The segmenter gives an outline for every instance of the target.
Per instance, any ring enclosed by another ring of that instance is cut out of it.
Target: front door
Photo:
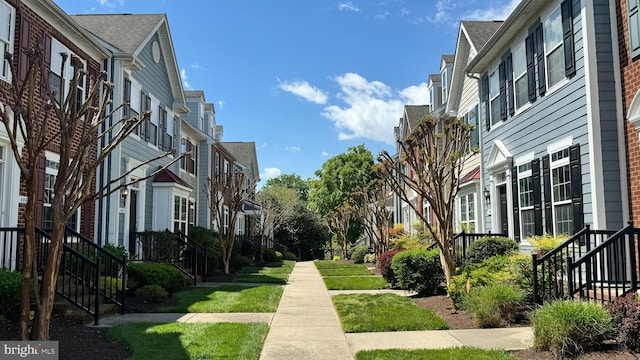
[[[137,232],[137,207],[138,209],[137,200],[137,191],[134,190],[130,191],[129,222],[129,254],[136,254],[136,237],[130,234]]]
[[[499,205],[498,213],[499,211],[499,227],[500,231],[504,234],[508,234],[508,217],[507,196],[507,192],[506,185],[505,184],[497,186],[499,202],[498,207]]]

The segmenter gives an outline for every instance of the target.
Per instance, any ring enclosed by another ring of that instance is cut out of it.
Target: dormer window
[[[448,85],[447,72],[447,68],[443,68],[441,75],[442,87],[442,103],[446,103],[448,99]]]

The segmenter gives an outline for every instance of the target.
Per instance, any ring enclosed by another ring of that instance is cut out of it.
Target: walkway
[[[134,322],[265,322],[271,325],[261,353],[260,360],[316,359],[339,360],[352,360],[357,351],[379,349],[432,349],[465,346],[470,346],[488,349],[498,349],[513,350],[529,348],[533,342],[533,334],[530,327],[512,328],[420,331],[344,334],[331,301],[331,296],[340,293],[362,293],[358,291],[327,291],[323,281],[313,262],[297,262],[286,285],[276,313],[244,313],[172,314],[152,313],[117,315],[101,319],[101,326],[112,326],[119,323]],[[410,295],[405,292],[383,290],[379,291],[366,291],[367,293],[384,292],[393,292],[403,295]],[[211,283],[206,285],[213,286],[218,284]]]

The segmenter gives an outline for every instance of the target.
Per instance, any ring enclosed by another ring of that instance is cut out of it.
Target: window
[[[151,97],[147,94],[141,91],[140,94],[140,113],[143,118],[146,113],[151,111]],[[146,141],[150,141],[150,136],[151,130],[150,121],[149,117],[139,124],[139,132],[140,138]]]
[[[463,115],[463,122],[473,127],[470,134],[470,141],[468,149],[472,150],[479,148],[479,140],[478,117],[478,105],[473,105],[466,114]]]
[[[195,226],[196,210],[196,206],[195,199],[190,198],[189,201],[189,205],[188,222],[190,227],[191,227]]]
[[[548,88],[550,88],[556,84],[565,77],[564,51],[562,47],[563,41],[563,31],[561,13],[560,8],[557,8],[544,22],[544,39]]]
[[[186,234],[187,228],[187,215],[188,211],[187,206],[187,198],[175,194],[174,199],[174,231],[176,232],[179,230]]]
[[[499,76],[498,69],[494,69],[494,71],[490,73],[489,78],[489,91],[490,113],[491,125],[494,125],[501,121],[501,114],[500,91]]]
[[[223,172],[223,176],[222,183],[225,185],[227,185],[229,181],[229,164],[228,160],[225,159],[224,162]]]
[[[7,204],[5,201],[5,193],[4,195],[5,190],[4,186],[5,182],[5,168],[6,158],[5,160],[6,149],[4,145],[0,145],[0,204]],[[2,217],[0,214],[0,221]]]
[[[461,230],[470,233],[474,233],[476,230],[476,220],[475,197],[475,193],[470,193],[460,197],[460,222]]]
[[[515,82],[515,105],[516,109],[520,108],[524,105],[528,103],[527,81],[526,72],[527,68],[526,63],[526,56],[524,42],[514,48],[512,55],[513,55],[513,67]]]
[[[159,116],[159,111],[155,111],[160,108],[158,101],[154,99],[151,99],[150,106],[154,111],[151,112],[150,119],[148,126],[148,140],[151,144],[156,145],[158,144],[158,138]]]
[[[225,205],[223,208],[223,234],[227,234],[229,229],[229,207]]]
[[[132,81],[129,81],[130,87],[129,101],[130,115],[131,118],[136,118],[140,115],[141,97],[141,90],[140,86]],[[134,129],[133,134],[139,135],[140,126],[139,126]]]
[[[180,165],[181,169],[191,174],[197,174],[196,166],[197,164],[197,145],[193,144],[189,138],[181,138],[181,154],[189,153],[182,157],[180,161]]]
[[[0,46],[2,50],[2,54],[8,53],[13,54],[14,48],[15,18],[15,9],[3,1],[0,0]],[[3,58],[0,67],[0,79],[10,82],[11,80],[11,74],[9,66],[9,62],[5,59],[3,54]]]
[[[158,106],[158,147],[164,151],[168,151],[171,147],[171,142],[168,138],[167,129],[167,110],[162,107],[163,106]]]
[[[56,39],[52,37],[51,42],[51,47],[49,57],[50,68],[49,79],[49,89],[54,95],[56,102],[61,103],[68,94],[70,90],[70,86],[74,73],[74,58],[77,56]],[[85,77],[83,76],[78,80],[78,85],[76,101],[76,106],[79,108],[85,100],[84,81]]]
[[[627,3],[628,10],[627,13],[628,17],[629,39],[629,45],[632,59],[640,55],[640,0],[628,0]]]
[[[219,176],[220,178],[220,155],[217,151],[214,156],[214,179],[217,183],[218,182],[220,181]]]
[[[528,162],[517,167],[519,206],[520,216],[521,234],[522,238],[526,238],[535,235],[536,230],[534,206],[534,186],[532,170],[532,163]]]
[[[181,139],[181,143],[180,152],[181,154],[185,154],[187,151],[187,139],[183,137]],[[182,158],[180,160],[180,167],[182,170],[186,170],[187,156],[182,156]]]
[[[447,72],[447,68],[443,69],[441,74],[442,84],[442,102],[446,104],[448,97],[448,85]]]
[[[52,218],[51,203],[55,195],[54,192],[55,184],[60,164],[59,154],[47,152],[46,157],[45,166],[44,189],[43,218],[42,225],[44,229],[50,229],[53,227]],[[67,227],[68,227],[76,231],[80,231],[79,224],[80,224],[79,219],[80,208],[71,218],[67,223]]]
[[[551,190],[554,224],[554,234],[573,234],[573,218],[571,190],[571,174],[569,160],[569,148],[551,154]]]

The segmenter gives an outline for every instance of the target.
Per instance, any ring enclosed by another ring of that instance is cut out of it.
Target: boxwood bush
[[[421,295],[434,295],[442,292],[445,279],[439,256],[439,250],[432,250],[419,249],[405,251],[397,254],[393,257],[391,266],[397,278],[397,282],[400,288],[408,290],[414,291]]]
[[[518,243],[509,238],[503,237],[483,237],[471,243],[467,251],[465,262],[466,265],[479,263],[486,259],[499,255],[507,255],[514,251],[518,251]]]
[[[0,269],[0,316],[4,316],[20,304],[21,300],[21,291],[22,277],[21,273],[14,271],[9,271],[5,269]]]
[[[593,302],[588,302],[565,300],[545,304],[538,308],[532,315],[532,324],[534,336],[534,350],[551,350],[557,358],[574,357],[585,351],[599,348],[604,341],[612,338],[614,331],[613,321],[611,316],[601,303]]]
[[[163,288],[169,294],[182,290],[189,286],[190,282],[188,278],[178,269],[168,264],[160,263],[132,263],[127,267],[128,279],[128,287],[133,291],[147,285],[157,285]]]

